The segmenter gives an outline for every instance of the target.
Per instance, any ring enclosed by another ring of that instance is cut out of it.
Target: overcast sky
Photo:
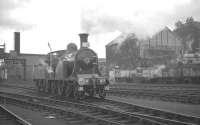
[[[13,31],[21,31],[21,53],[40,53],[45,54],[49,52],[48,43],[49,42],[53,50],[65,49],[68,43],[73,42],[79,46],[79,39],[78,34],[82,32],[86,32],[90,34],[89,38],[90,46],[98,53],[99,57],[105,57],[105,45],[107,44],[122,32],[133,32],[140,38],[144,38],[153,34],[166,26],[172,29],[175,22],[179,20],[185,21],[186,17],[193,16],[195,20],[200,21],[200,0],[70,0],[72,1],[66,0],[0,0],[0,43],[6,43],[7,52],[13,49]]]

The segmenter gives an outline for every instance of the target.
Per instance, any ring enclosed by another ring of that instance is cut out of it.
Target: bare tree
[[[186,20],[186,24],[189,24],[194,22],[194,18],[191,16],[190,18],[189,16]]]

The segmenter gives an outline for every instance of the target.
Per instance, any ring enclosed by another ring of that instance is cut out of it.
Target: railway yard
[[[108,96],[104,99],[92,98],[87,98],[83,100],[75,100],[71,98],[61,97],[46,93],[41,93],[36,91],[34,84],[31,82],[22,82],[7,82],[1,83],[0,92],[0,101],[2,106],[15,114],[24,121],[27,123],[18,123],[25,125],[29,124],[38,125],[42,124],[57,125],[69,124],[78,125],[82,124],[87,125],[91,125],[95,124],[100,125],[108,124],[119,125],[130,125],[134,124],[141,125],[187,125],[200,124],[200,109],[199,102],[200,98],[199,94],[200,86],[191,84],[189,85],[184,84],[178,85],[174,84],[170,85],[162,84],[131,84],[124,83],[112,85],[111,84],[110,89],[108,92]],[[190,98],[193,99],[191,102]],[[11,123],[14,124],[19,124],[17,123]]]
[[[200,53],[196,50],[191,52],[186,50],[173,32],[169,28],[165,28],[148,39],[140,41],[134,34],[122,34],[106,45],[106,58],[100,58],[96,50],[89,47],[88,37],[89,33],[80,33],[80,48],[74,43],[68,43],[66,49],[62,50],[52,50],[48,42],[50,52],[46,54],[26,54],[20,53],[20,32],[14,32],[14,50],[9,53],[5,51],[5,44],[0,47],[0,125],[200,125],[200,68]],[[191,25],[187,23],[184,25]]]
[[[28,2],[17,0],[0,1],[0,93],[0,125],[200,125],[200,20],[200,15],[198,15],[200,2],[195,2],[198,0],[190,0],[186,2],[178,2],[160,1],[151,0],[151,2],[143,1],[124,2],[112,1],[82,1],[68,2],[51,0],[42,2],[30,0]]]

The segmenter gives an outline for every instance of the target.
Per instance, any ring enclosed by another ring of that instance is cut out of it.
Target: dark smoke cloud
[[[132,25],[132,24],[129,20],[121,19],[118,17],[113,16],[104,14],[98,14],[98,12],[90,10],[91,11],[86,11],[82,12],[81,23],[81,27],[83,31],[92,33],[93,34],[97,34],[107,32],[112,32],[117,30],[115,29],[119,29],[124,31],[128,31],[127,27],[133,26]]]
[[[97,34],[116,31],[116,30],[122,32],[133,32],[138,36],[143,38],[152,35],[156,32],[165,27],[166,26],[173,28],[174,25],[176,21],[180,20],[184,20],[188,17],[193,16],[195,20],[200,20],[200,1],[198,0],[192,0],[188,3],[175,6],[172,12],[165,11],[161,12],[147,13],[142,11],[132,12],[131,16],[133,17],[129,18],[118,16],[114,16],[105,12],[106,13],[101,13],[101,9],[97,8],[92,10],[86,10],[82,11],[81,18],[81,27],[84,32],[88,32],[92,34]]]
[[[83,32],[87,32],[93,35],[97,35],[103,33],[107,33],[112,32],[119,31],[123,33],[130,33],[134,32],[137,36],[139,38],[145,38],[147,33],[149,35],[151,33],[148,33],[150,31],[144,30],[148,27],[151,30],[155,30],[153,29],[152,29],[152,25],[151,25],[147,22],[143,21],[143,22],[139,22],[134,20],[130,20],[126,18],[115,16],[104,13],[98,13],[98,11],[96,10],[90,10],[88,11],[83,11],[81,17],[81,27]],[[145,26],[143,23],[144,22],[147,24]],[[154,29],[158,29],[158,26],[157,28]],[[156,23],[155,25],[157,25]]]
[[[18,8],[25,6],[25,4],[29,2],[31,0],[0,0],[0,29],[4,28],[7,29],[24,30],[26,30],[32,27],[32,25],[26,24],[25,24],[21,22],[16,19],[12,18],[11,14],[12,12],[13,11]]]
[[[81,18],[81,28],[83,32],[87,32],[94,35],[97,34],[112,32],[118,31],[128,33],[134,31],[139,31],[137,32],[139,35],[143,35],[139,33],[145,28],[143,27],[138,27],[138,24],[134,23],[134,21],[130,20],[120,17],[111,15],[104,13],[99,13],[98,10],[85,10],[87,11],[82,11]],[[140,23],[139,25],[141,25]]]

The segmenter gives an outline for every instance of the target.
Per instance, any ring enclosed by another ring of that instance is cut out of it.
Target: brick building
[[[33,70],[34,65],[37,65],[41,63],[41,61],[46,59],[46,55],[44,54],[26,54],[20,53],[20,32],[15,32],[14,35],[14,50],[10,51],[10,53],[6,53],[5,50],[5,43],[4,45],[0,45],[0,59],[2,64],[4,64],[4,67],[1,67],[0,70],[1,76],[3,71],[4,74],[4,78],[6,75],[6,79],[11,80],[32,80],[34,76],[33,75]]]
[[[182,52],[182,48],[181,40],[167,27],[165,27],[165,28],[154,35],[149,39],[142,42],[141,41],[140,48],[140,57],[141,57],[143,61],[143,65],[147,65],[147,66],[151,65],[160,64],[166,64],[170,62],[171,61],[176,61],[174,60],[178,58],[177,57],[181,56]]]
[[[46,56],[45,54],[21,54],[17,57],[19,58],[27,60],[26,61],[26,73],[25,71],[26,75],[26,79],[28,80],[32,80],[34,77],[33,73],[34,71],[34,66],[38,65],[45,61],[47,57]]]
[[[107,69],[110,70],[115,67],[119,67],[121,69],[134,69],[139,66],[143,67],[147,67],[152,66],[158,64],[167,64],[176,61],[177,57],[181,56],[182,49],[182,45],[180,39],[167,27],[164,28],[164,29],[158,32],[150,38],[145,40],[139,40],[133,33],[127,34],[122,34],[108,44],[106,46],[106,55]]]

